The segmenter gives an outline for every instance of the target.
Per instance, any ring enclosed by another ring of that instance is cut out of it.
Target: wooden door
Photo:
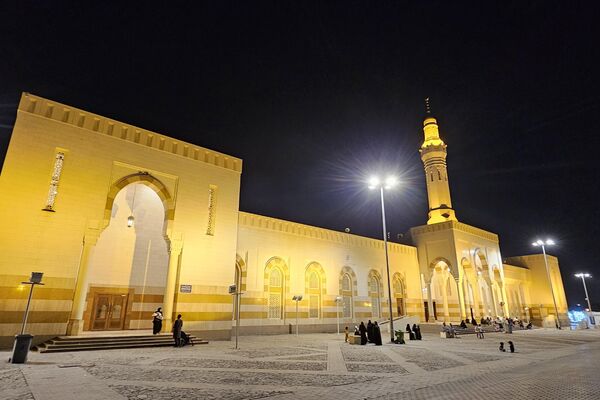
[[[397,298],[396,300],[397,308],[397,312],[399,317],[405,315],[404,309],[404,305],[403,298]]]
[[[91,330],[122,330],[125,319],[127,305],[128,295],[114,294],[96,294],[94,300],[94,307],[92,317]]]

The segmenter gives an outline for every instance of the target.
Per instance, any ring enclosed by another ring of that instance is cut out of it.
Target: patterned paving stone
[[[327,362],[308,362],[268,361],[227,360],[212,359],[176,358],[168,359],[161,360],[155,365],[182,367],[211,368],[257,369],[282,370],[298,370],[321,371],[327,369]]]
[[[20,369],[15,367],[7,367],[0,370],[0,399],[5,400],[33,400],[33,396],[27,385],[27,383]]]
[[[261,358],[293,355],[310,354],[316,353],[318,351],[310,349],[291,347],[270,347],[266,348],[260,348],[249,350],[241,350],[234,352],[228,352],[228,354],[233,355],[249,358]]]
[[[385,373],[404,374],[408,374],[408,371],[401,366],[396,364],[387,364],[365,363],[346,363],[347,370],[351,372],[376,373]]]
[[[349,345],[342,347],[342,353],[345,361],[349,361],[380,362],[393,362],[390,358],[381,352],[378,347],[372,346],[364,346]]]
[[[464,365],[464,363],[451,359],[424,349],[418,349],[405,347],[403,348],[394,348],[394,350],[402,356],[407,361],[415,364],[427,371],[432,371],[454,367]]]
[[[101,379],[147,381],[184,382],[198,384],[204,383],[211,384],[242,385],[304,386],[329,386],[344,385],[362,382],[367,382],[378,378],[372,376],[323,374],[319,375],[314,374],[269,372],[261,373],[257,372],[237,371],[233,372],[223,371],[172,369],[167,370],[159,368],[118,368],[114,366],[96,366],[86,368],[87,372]]]
[[[479,362],[483,362],[496,361],[502,359],[502,357],[497,355],[486,354],[480,353],[458,352],[450,352],[472,361]]]
[[[278,359],[285,360],[296,360],[300,361],[304,360],[323,361],[327,361],[328,357],[329,356],[325,353],[321,353],[319,354],[315,354],[303,355],[288,357],[282,357]]]
[[[284,391],[259,391],[237,390],[227,390],[171,387],[167,388],[162,387],[131,385],[111,385],[110,387],[129,400],[160,400],[183,399],[224,400],[241,400],[260,399],[270,397],[274,395],[289,393]]]

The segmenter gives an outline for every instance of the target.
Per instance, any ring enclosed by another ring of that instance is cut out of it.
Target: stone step
[[[41,353],[100,350],[113,349],[144,348],[173,346],[173,339],[171,335],[165,334],[159,335],[109,336],[69,337],[67,336],[54,338],[40,345],[32,347]],[[189,336],[194,344],[208,344],[208,342],[192,335]]]

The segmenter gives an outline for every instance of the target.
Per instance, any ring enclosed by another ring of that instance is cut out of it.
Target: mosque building
[[[440,136],[438,125],[429,108],[424,121],[424,140],[420,149],[427,185],[429,208],[427,224],[410,229],[411,245],[388,243],[390,295],[389,297],[384,241],[239,211],[241,159],[233,157],[24,92],[18,106],[17,117],[0,177],[0,342],[7,345],[20,330],[29,291],[23,284],[33,272],[42,272],[44,286],[35,287],[27,330],[41,340],[60,335],[77,335],[87,331],[151,329],[151,312],[162,306],[167,332],[175,315],[182,314],[187,330],[207,338],[230,338],[239,311],[228,290],[233,282],[241,292],[239,308],[240,334],[288,333],[297,322],[303,332],[335,332],[338,321],[345,326],[368,320],[388,321],[391,296],[393,318],[416,323],[454,322],[485,317],[516,317],[538,325],[555,326],[555,300],[559,321],[567,322],[567,304],[557,258],[547,255],[548,271],[542,254],[505,258],[501,255],[498,235],[458,221],[452,202],[446,164],[447,148]]]

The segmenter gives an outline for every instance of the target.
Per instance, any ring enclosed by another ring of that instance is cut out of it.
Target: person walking
[[[367,331],[367,338],[369,343],[374,343],[373,324],[369,319],[366,327]]]
[[[182,345],[181,337],[181,333],[183,325],[182,316],[181,314],[178,314],[176,321],[174,322],[172,330],[174,342],[175,342],[175,346],[173,347],[181,347]]]
[[[344,331],[345,335],[345,343],[348,343],[349,339],[349,330],[348,326],[346,326]]]
[[[359,330],[361,338],[361,345],[366,345],[368,341],[367,336],[367,329],[364,323],[364,322],[361,321],[359,328]]]
[[[152,314],[153,320],[152,319],[153,325],[153,334],[155,335],[159,333],[162,329],[163,313],[162,315],[161,307],[158,307],[156,311]]]

